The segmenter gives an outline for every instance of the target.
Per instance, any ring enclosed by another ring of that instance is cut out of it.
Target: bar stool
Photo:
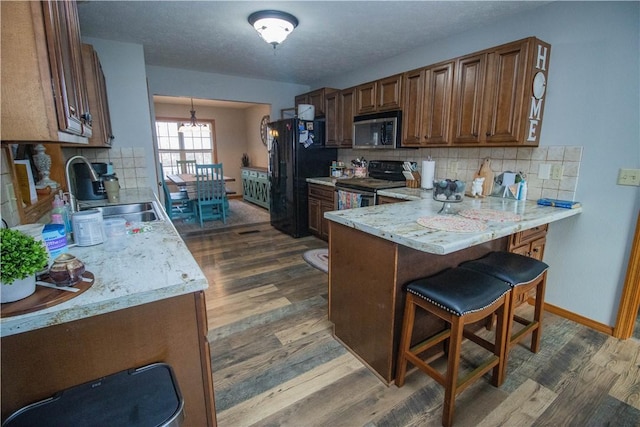
[[[511,295],[510,286],[503,281],[482,273],[467,269],[456,268],[446,270],[430,277],[416,280],[405,285],[406,295],[406,303],[396,373],[396,384],[399,388],[404,385],[408,361],[434,379],[445,388],[442,424],[446,427],[451,426],[453,421],[456,396],[488,371],[493,369],[492,384],[497,387],[502,384],[504,377],[505,345],[507,337],[507,311]],[[494,353],[485,362],[463,377],[458,378],[463,336]],[[448,323],[444,330],[413,346],[411,344],[416,311],[418,307]],[[465,325],[476,322],[493,313],[497,314],[498,320],[494,343],[486,340],[465,329]],[[444,355],[447,354],[447,367],[444,376],[430,364]],[[448,340],[448,346],[444,345],[444,350],[423,360],[420,355],[427,350]]]
[[[508,283],[512,288],[512,296],[508,311],[508,317],[507,336],[511,338],[507,341],[506,356],[514,345],[521,341],[531,333],[531,351],[535,353],[539,352],[542,328],[542,320],[546,282],[546,274],[549,266],[545,263],[530,257],[508,252],[493,252],[482,258],[462,263],[459,268],[467,269],[491,275]],[[515,309],[527,300],[529,294],[534,288],[536,292],[534,314],[531,320],[522,317],[515,314]],[[525,326],[513,334],[513,321]],[[508,364],[504,363],[505,372]]]

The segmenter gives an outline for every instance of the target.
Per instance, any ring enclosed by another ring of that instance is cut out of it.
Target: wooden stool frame
[[[512,291],[509,291],[491,305],[481,310],[460,316],[449,312],[412,293],[407,292],[400,346],[397,364],[396,384],[399,388],[404,385],[408,361],[445,387],[442,424],[446,427],[451,426],[453,422],[456,396],[488,371],[493,369],[492,384],[497,387],[503,384],[504,379],[509,322],[508,311],[511,304]],[[417,306],[443,320],[448,323],[450,327],[418,344],[410,346]],[[459,379],[459,366],[463,336],[493,353],[492,357],[463,377]],[[479,321],[493,313],[497,314],[497,324],[494,344],[464,329],[465,325]],[[421,353],[439,344],[448,339],[448,351],[447,366],[445,376],[433,368],[430,363],[442,356],[442,352],[425,360],[419,357]]]

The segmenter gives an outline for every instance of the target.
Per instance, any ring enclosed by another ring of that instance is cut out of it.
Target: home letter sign
[[[548,48],[538,43],[537,48],[536,62],[535,69],[538,70],[533,78],[532,91],[529,116],[529,128],[527,140],[529,142],[534,142],[537,140],[538,136],[537,132],[541,117],[542,108],[544,99],[543,98],[546,88],[546,73],[548,54]]]

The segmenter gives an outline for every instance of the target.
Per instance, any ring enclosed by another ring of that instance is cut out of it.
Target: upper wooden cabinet
[[[402,109],[402,84],[403,74],[398,74],[386,78],[356,86],[356,115],[368,114],[382,111],[397,110]]]
[[[353,125],[355,98],[355,88],[350,88],[330,93],[325,97],[326,117],[326,138],[325,145],[329,147],[336,147],[351,148],[353,143]]]
[[[295,97],[295,104],[296,110],[299,104],[309,104],[314,106],[315,112],[315,117],[325,117],[326,111],[325,103],[325,99],[326,95],[336,91],[336,89],[330,88],[323,88],[299,95]]]
[[[89,139],[89,145],[97,147],[111,147],[113,139],[109,109],[107,95],[106,83],[100,62],[97,54],[91,45],[87,44],[82,44],[82,51],[83,63],[88,93],[88,99],[93,118],[93,124],[92,135]]]
[[[550,53],[550,45],[532,37],[462,57],[456,60],[456,64],[451,126],[453,145],[481,144],[506,146],[513,145],[538,146],[544,106],[544,100]]]
[[[1,42],[2,52],[1,78],[2,90],[2,119],[1,140],[6,141],[42,141],[87,143],[86,138],[92,135],[91,121],[82,63],[79,26],[76,3],[72,1],[45,1],[41,2],[1,2],[2,24]]]
[[[403,79],[404,91],[403,126],[403,138],[402,145],[407,147],[441,145],[446,145],[450,143],[449,134],[449,124],[453,85],[454,65],[452,61],[404,73]]]

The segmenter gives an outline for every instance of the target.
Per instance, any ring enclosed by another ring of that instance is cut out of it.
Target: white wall
[[[536,36],[552,45],[544,121],[540,146],[584,146],[576,199],[583,203],[584,211],[581,215],[551,225],[544,258],[550,265],[547,290],[547,302],[607,325],[614,326],[626,271],[636,219],[640,208],[640,188],[615,185],[619,167],[640,168],[640,53],[640,7],[638,2],[555,2],[519,16],[509,18],[490,26],[458,35],[407,53],[362,71],[316,83],[313,87],[348,87],[359,83],[437,62],[529,36]]]

